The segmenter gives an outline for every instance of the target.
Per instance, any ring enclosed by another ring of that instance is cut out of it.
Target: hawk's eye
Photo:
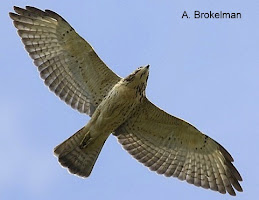
[[[132,74],[128,76],[125,80],[129,82],[131,82],[134,78],[134,74]]]

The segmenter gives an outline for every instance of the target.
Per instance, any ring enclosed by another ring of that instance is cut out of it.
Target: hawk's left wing
[[[43,11],[34,7],[26,6],[25,10],[24,8],[14,7],[15,13],[10,13],[10,16],[13,20],[15,26],[18,30],[18,33],[22,40],[28,53],[34,61],[34,64],[38,67],[41,77],[49,88],[52,91],[64,101],[72,107],[82,113],[92,115],[98,105],[111,89],[121,78],[116,75],[112,70],[108,68],[102,60],[98,56],[90,44],[81,37],[76,32],[70,24],[55,12],[48,10]]]
[[[166,176],[170,176],[177,177],[181,180],[185,180],[189,183],[223,193],[227,192],[232,195],[236,195],[233,187],[239,191],[243,191],[239,183],[242,179],[240,175],[232,163],[233,159],[229,153],[219,144],[209,137],[203,134],[190,124],[182,120],[168,114],[154,105],[146,98],[139,107],[135,114],[131,117],[120,127],[114,133],[118,138],[118,140],[131,155],[150,169]]]

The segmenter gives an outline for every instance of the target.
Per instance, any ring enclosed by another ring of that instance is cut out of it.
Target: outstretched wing
[[[219,144],[215,141],[202,133],[190,124],[182,120],[168,114],[154,105],[146,98],[139,107],[137,112],[131,117],[120,127],[114,133],[118,138],[118,140],[131,155],[146,166],[151,170],[169,177],[177,177],[181,180],[185,180],[189,183],[223,193],[227,192],[232,195],[236,195],[233,187],[239,191],[243,191],[239,183],[242,179],[240,175],[232,163],[233,159],[229,153]]]
[[[83,113],[91,115],[107,93],[120,79],[120,78],[108,68],[98,56],[88,42],[87,42],[77,34],[73,28],[60,16],[54,12],[49,10],[43,11],[33,7],[26,6],[26,9],[14,7],[16,13],[9,13],[14,22],[14,26],[18,29],[18,34],[21,37],[27,51],[33,60],[35,65],[37,66],[41,76],[47,86],[59,97],[72,107]]]

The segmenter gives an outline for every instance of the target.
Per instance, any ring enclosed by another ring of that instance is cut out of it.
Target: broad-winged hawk
[[[103,146],[108,136],[113,133],[126,150],[135,158],[153,171],[169,177],[173,176],[192,184],[224,193],[228,192],[231,195],[235,195],[234,187],[237,191],[243,191],[239,183],[242,179],[239,173],[232,163],[234,158],[218,143],[187,122],[171,115],[156,106],[147,99],[145,92],[149,71],[149,66],[141,67],[125,78],[121,78],[108,68],[95,52],[88,42],[81,38],[69,24],[61,16],[50,10],[43,11],[27,5],[25,9],[14,6],[15,13],[9,13],[27,51],[38,68],[41,77],[49,88],[53,92],[74,109],[91,116],[88,124],[55,148],[54,152],[60,163],[72,173],[82,177],[88,177]]]

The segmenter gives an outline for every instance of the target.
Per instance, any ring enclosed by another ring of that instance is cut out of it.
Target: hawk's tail
[[[58,158],[59,161],[62,166],[67,168],[73,174],[83,177],[88,177],[90,174],[96,161],[103,146],[108,136],[102,136],[102,135],[95,139],[92,139],[88,130],[84,127],[78,131],[72,136],[59,145],[54,149],[54,153]]]

